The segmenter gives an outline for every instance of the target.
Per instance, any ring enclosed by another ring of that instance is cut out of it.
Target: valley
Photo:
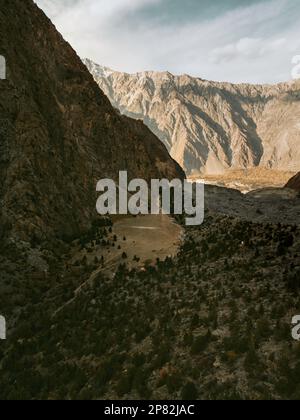
[[[207,193],[205,221],[200,227],[184,227],[184,217],[177,217],[178,228],[168,219],[153,221],[146,216],[136,219],[120,219],[95,228],[89,234],[79,239],[83,251],[78,253],[76,244],[60,244],[66,250],[63,258],[42,250],[40,255],[49,265],[48,281],[33,279],[34,268],[24,270],[19,279],[15,276],[31,251],[23,249],[20,261],[13,261],[10,249],[2,253],[7,256],[1,262],[3,281],[11,288],[1,293],[1,305],[9,322],[9,341],[3,343],[0,370],[2,398],[57,399],[179,399],[183,398],[214,399],[299,399],[299,343],[292,338],[292,319],[300,310],[299,292],[300,248],[300,214],[292,211],[300,206],[300,198],[282,198],[282,193],[269,201],[269,213],[262,215],[256,211],[266,199],[264,195],[251,198],[236,191],[209,187]],[[159,245],[151,242],[151,232],[161,228],[160,221],[166,226],[165,256],[169,251],[168,247],[184,230],[184,239],[170,258],[155,260],[158,254],[151,253]],[[244,203],[235,215],[232,210],[237,199]],[[135,253],[143,258],[135,264],[130,259]],[[103,242],[101,251],[105,258],[102,262],[97,241]],[[281,211],[280,224],[277,207],[289,203]],[[115,254],[114,248],[120,244],[122,249]],[[117,232],[117,241],[111,240]],[[10,296],[15,296],[14,305],[11,300]],[[126,249],[126,259],[121,256]],[[110,267],[110,255],[114,259]]]
[[[274,86],[221,83],[167,73],[147,72],[131,75],[112,71],[80,58],[38,6],[31,0],[0,1],[0,50],[7,62],[7,76],[0,84],[0,400],[300,400],[300,344],[295,333],[300,313],[300,193],[299,105],[299,81]],[[121,171],[127,171],[129,179],[142,179],[149,184],[154,179],[206,179],[204,224],[189,226],[185,215],[103,216],[96,212],[98,179],[117,180]],[[114,410],[118,405],[106,404]]]
[[[172,258],[176,256],[180,248],[184,235],[184,231],[170,216],[164,215],[145,215],[143,216],[116,216],[112,218],[113,223],[111,228],[107,231],[107,236],[104,241],[96,241],[91,248],[86,249],[79,245],[74,248],[72,252],[73,255],[72,260],[73,264],[77,264],[85,258],[89,266],[96,261],[101,262],[101,266],[92,274],[91,279],[95,278],[99,273],[103,273],[113,278],[120,265],[125,264],[130,269],[144,269],[148,266],[155,266],[158,260],[163,261],[167,258]]]
[[[228,170],[219,175],[203,175],[199,177],[195,176],[188,178],[192,181],[196,181],[199,179],[203,180],[208,185],[214,185],[231,189],[236,189],[244,193],[264,188],[274,187],[275,188],[283,188],[287,183],[295,174],[294,172],[277,171],[277,170],[257,168],[250,168],[252,169],[238,170]]]

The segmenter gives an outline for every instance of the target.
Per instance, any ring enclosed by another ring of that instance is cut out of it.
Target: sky
[[[62,0],[35,0],[51,19],[57,28],[82,58],[89,58],[97,63],[115,70],[132,73],[148,70],[157,71],[169,71],[174,74],[187,74],[209,80],[254,83],[275,83],[292,79],[292,58],[300,55],[300,0]]]

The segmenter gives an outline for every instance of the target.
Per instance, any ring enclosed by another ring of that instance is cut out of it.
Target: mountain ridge
[[[212,79],[206,79],[199,76],[194,76],[188,73],[173,73],[167,70],[162,70],[158,71],[154,70],[145,70],[133,72],[129,72],[117,70],[112,69],[112,68],[98,63],[86,57],[82,58],[82,62],[86,65],[93,67],[95,71],[99,71],[99,74],[103,74],[109,76],[115,74],[130,76],[153,75],[168,75],[174,78],[188,78],[217,85],[226,85],[234,87],[239,86],[262,88],[285,88],[288,86],[293,86],[295,83],[300,85],[300,83],[296,80],[291,79],[291,80],[274,83],[258,83],[236,82],[219,81]]]
[[[283,170],[298,171],[300,164],[300,153],[297,149],[300,139],[300,132],[298,122],[300,115],[300,81],[287,82],[274,85],[255,85],[212,82],[186,75],[175,76],[168,72],[142,72],[134,74],[115,72],[105,67],[105,74],[101,73],[102,67],[85,58],[84,62],[113,105],[126,115],[143,121],[165,144],[173,158],[184,168],[188,175],[207,174],[219,174],[229,169],[244,169],[258,166]]]

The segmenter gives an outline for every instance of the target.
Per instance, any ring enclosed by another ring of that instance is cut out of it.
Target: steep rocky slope
[[[295,189],[295,190],[300,192],[300,173],[298,173],[287,183],[286,187],[288,188]]]
[[[255,202],[237,192],[210,187],[207,204],[215,207],[206,213],[203,226],[185,229],[185,239],[178,256],[142,270],[129,270],[130,260],[125,258],[113,278],[99,270],[91,283],[88,279],[95,272],[94,257],[99,257],[98,236],[90,237],[81,249],[89,255],[70,270],[62,269],[59,276],[50,273],[46,281],[37,282],[28,272],[22,294],[15,282],[10,282],[11,293],[19,302],[26,299],[32,303],[22,313],[15,330],[3,344],[0,340],[0,400],[39,399],[127,400],[148,399],[160,400],[225,399],[300,399],[300,382],[299,343],[292,338],[291,318],[300,312],[300,259],[300,213],[294,217],[291,225],[284,213],[292,211],[292,201],[281,202],[281,213],[271,200],[267,207],[269,215],[274,214],[273,222],[264,223],[264,215],[261,211],[253,218]],[[9,314],[9,299],[0,300],[0,308]],[[109,236],[107,252],[116,246],[115,240]],[[5,264],[4,275],[9,276],[12,264]],[[236,204],[237,214],[225,216]],[[250,211],[241,218],[238,213],[248,207]],[[118,244],[123,247],[123,236],[116,238]],[[278,223],[278,218],[286,223]],[[298,209],[300,200],[296,199]]]
[[[128,170],[130,176],[147,178],[162,176],[172,177],[183,176],[182,170],[169,156],[164,146],[143,124],[119,115],[113,108],[79,58],[40,9],[30,0],[15,0],[8,2],[0,0],[0,54],[5,57],[7,64],[7,79],[0,82],[0,235],[24,240],[47,241],[56,236],[71,237],[89,228],[96,214],[95,210],[96,196],[95,191],[96,181],[107,176],[117,178],[118,170]]]
[[[108,96],[114,106],[125,114],[138,119],[142,119],[167,147],[172,157],[184,167],[188,174],[197,174],[201,173],[214,174],[221,173],[228,168],[239,169],[257,166],[282,170],[298,171],[300,163],[300,86],[299,82],[294,82],[272,86],[221,83],[211,82],[191,77],[187,75],[177,76],[167,73],[146,72],[131,75],[117,72],[97,65],[89,60],[83,60],[100,86]]]

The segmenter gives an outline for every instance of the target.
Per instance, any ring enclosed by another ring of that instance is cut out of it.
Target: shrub
[[[192,401],[198,399],[198,391],[194,383],[193,382],[189,382],[183,387],[181,395],[182,400]]]
[[[209,343],[210,335],[208,334],[205,335],[196,337],[191,347],[191,354],[193,355],[197,355],[204,351]]]

